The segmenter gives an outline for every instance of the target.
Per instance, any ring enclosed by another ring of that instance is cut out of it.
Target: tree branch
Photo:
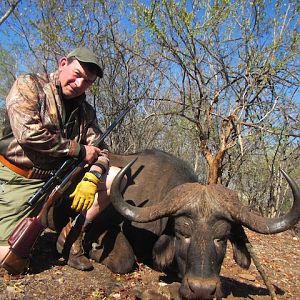
[[[2,24],[9,16],[15,9],[17,5],[22,1],[20,0],[18,0],[14,3],[12,3],[7,11],[0,19],[0,25],[2,25]]]

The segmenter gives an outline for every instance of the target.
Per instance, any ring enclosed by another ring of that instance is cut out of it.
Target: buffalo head
[[[156,242],[152,250],[154,262],[160,269],[164,269],[175,262],[178,270],[178,274],[182,279],[180,294],[183,299],[220,299],[222,295],[219,274],[226,250],[228,240],[232,243],[234,260],[243,268],[248,268],[251,262],[250,255],[246,247],[247,238],[242,225],[258,233],[271,234],[282,232],[290,228],[298,222],[300,217],[300,189],[294,181],[287,174],[283,172],[292,190],[294,198],[293,206],[287,214],[279,218],[265,218],[250,211],[248,207],[242,205],[238,198],[237,193],[220,185],[202,185],[196,182],[182,184],[174,188],[166,194],[165,198],[158,204],[142,207],[133,206],[124,200],[120,188],[123,177],[133,162],[122,169],[113,182],[111,192],[111,201],[117,211],[130,221],[145,223],[167,217],[172,229],[168,232],[161,235]]]

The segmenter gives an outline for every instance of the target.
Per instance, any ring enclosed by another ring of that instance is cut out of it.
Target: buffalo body
[[[291,178],[285,174],[294,194],[294,205],[284,217],[273,219],[264,218],[253,213],[239,201],[237,194],[221,185],[203,185],[198,182],[197,176],[189,166],[182,160],[162,151],[156,150],[146,150],[140,153],[129,155],[121,155],[111,154],[110,161],[111,165],[123,168],[114,181],[111,191],[112,205],[107,208],[93,224],[86,237],[86,248],[91,258],[105,265],[115,273],[126,273],[132,271],[135,266],[136,260],[152,264],[156,268],[166,271],[171,270],[176,272],[181,281],[180,294],[183,299],[220,299],[222,295],[219,275],[228,241],[232,243],[234,260],[243,268],[248,268],[251,261],[250,255],[246,247],[247,238],[244,231],[243,226],[263,234],[270,234],[284,231],[290,228],[298,222],[300,217],[300,195],[299,188]],[[127,179],[127,185],[122,191],[121,186],[122,178],[126,175]]]

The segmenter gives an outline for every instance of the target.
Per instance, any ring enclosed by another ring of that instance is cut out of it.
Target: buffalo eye
[[[217,251],[224,251],[226,248],[228,238],[229,240],[230,232],[230,225],[229,223],[224,221],[225,220],[217,220],[212,227],[213,227],[213,241]]]
[[[189,234],[186,232],[176,231],[176,238],[181,239],[183,239],[187,241],[187,243],[190,239],[190,234]]]
[[[215,246],[218,248],[222,247],[220,248],[222,248],[226,246],[228,238],[229,237],[225,236],[220,238],[215,238],[214,241]]]
[[[187,242],[189,242],[192,232],[192,223],[190,219],[183,217],[181,217],[177,219],[175,223],[175,235],[177,239],[182,239],[186,241]]]

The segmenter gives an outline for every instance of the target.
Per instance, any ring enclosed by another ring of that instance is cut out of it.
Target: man
[[[57,248],[64,256],[70,266],[82,270],[90,270],[92,266],[88,258],[84,256],[82,245],[83,234],[89,224],[109,203],[109,191],[110,185],[118,169],[113,167],[109,168],[108,152],[105,145],[101,145],[101,149],[92,144],[101,134],[93,107],[87,103],[85,92],[103,72],[95,54],[86,48],[82,47],[74,50],[65,57],[61,58],[56,72],[45,76],[34,74],[23,75],[17,78],[6,100],[6,121],[0,141],[0,203],[0,265],[9,250],[7,240],[19,222],[27,216],[36,216],[41,208],[42,202],[32,207],[27,204],[28,198],[38,189],[42,186],[52,172],[56,169],[68,158],[76,158],[81,159],[89,165],[96,161],[85,174],[82,180],[70,196],[72,209],[79,213],[77,221],[69,224],[62,230],[57,243]]]

